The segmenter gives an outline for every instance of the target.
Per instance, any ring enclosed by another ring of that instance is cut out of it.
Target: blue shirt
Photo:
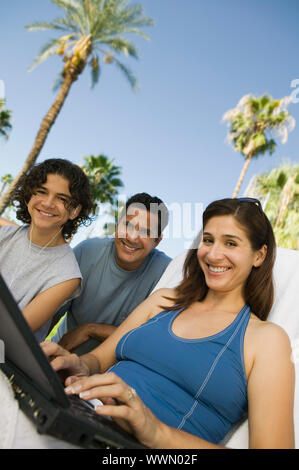
[[[186,339],[176,336],[172,330],[172,323],[181,310],[161,312],[143,325],[127,333],[117,345],[116,354],[119,362],[110,369],[136,390],[141,399],[161,421],[177,429],[181,429],[214,443],[221,442],[235,422],[239,421],[247,410],[247,383],[243,359],[244,334],[250,317],[250,307],[245,305],[230,325],[219,333],[205,338],[195,339]]]
[[[113,238],[92,238],[82,242],[74,248],[74,253],[78,262],[83,278],[82,290],[80,296],[60,310],[61,314],[68,312],[52,341],[58,342],[65,333],[85,323],[90,322],[109,324],[117,326],[150,294],[172,259],[157,249],[152,250],[138,269],[132,271],[128,271],[118,266],[115,259],[115,247]],[[99,345],[99,341],[91,339],[74,350],[78,354],[87,353]]]

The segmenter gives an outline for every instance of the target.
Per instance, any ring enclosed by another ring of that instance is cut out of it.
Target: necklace
[[[30,227],[29,232],[29,254],[27,263],[24,265],[23,270],[27,267],[31,260],[32,243],[32,235],[33,227]],[[39,255],[45,250],[57,236],[61,231],[63,227],[61,227],[58,232],[56,232],[52,238],[44,245],[39,249],[38,254]],[[15,281],[17,277],[16,275],[18,270],[19,270],[22,259],[21,261],[21,258],[15,269],[12,277],[9,284],[8,285],[9,289],[11,289],[13,284]]]

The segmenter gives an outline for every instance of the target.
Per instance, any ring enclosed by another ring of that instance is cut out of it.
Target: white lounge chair
[[[294,416],[295,428],[295,448],[299,449],[299,387],[298,383],[299,371],[299,257],[299,251],[278,248],[274,271],[275,289],[275,301],[269,316],[269,320],[282,326],[290,337],[295,365],[296,378]],[[76,447],[49,436],[38,434],[34,426],[25,415],[21,412],[10,388],[4,387],[1,398],[3,414],[0,420],[0,449],[17,448],[27,449],[74,448]],[[163,287],[175,287],[180,281],[182,277],[182,269],[186,254],[184,251],[171,262],[154,290]],[[248,421],[244,422],[231,432],[225,441],[226,446],[237,449],[248,449]],[[0,389],[8,379],[0,372]]]

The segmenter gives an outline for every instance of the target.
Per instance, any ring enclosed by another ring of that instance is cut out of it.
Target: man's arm
[[[69,351],[71,351],[83,343],[87,341],[92,338],[98,340],[102,342],[107,338],[115,331],[116,327],[112,325],[106,324],[90,323],[86,323],[74,329],[62,336],[59,342],[60,346]]]
[[[169,289],[161,289],[150,296],[137,307],[129,315],[115,330],[107,339],[89,353],[79,356],[70,353],[59,345],[50,341],[41,343],[42,348],[50,360],[51,364],[55,371],[70,369],[69,374],[78,376],[102,373],[108,370],[116,361],[115,350],[120,339],[128,332],[140,326],[152,317],[159,313],[161,308],[161,304],[165,299],[174,296],[173,292]],[[69,385],[71,378],[66,381],[66,385]]]

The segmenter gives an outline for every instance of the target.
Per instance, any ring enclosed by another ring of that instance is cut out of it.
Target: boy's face
[[[134,270],[140,267],[152,250],[160,243],[162,236],[158,236],[157,232],[158,224],[158,216],[142,209],[135,209],[135,211],[131,211],[122,217],[116,228],[115,241],[114,240],[116,251],[116,261],[119,266],[126,270]]]
[[[74,209],[69,208],[72,197],[69,188],[69,182],[61,176],[56,174],[48,174],[46,182],[34,189],[34,193],[31,197],[28,204],[28,211],[31,217],[31,222],[38,228],[51,231],[58,230],[70,219],[75,218]]]

